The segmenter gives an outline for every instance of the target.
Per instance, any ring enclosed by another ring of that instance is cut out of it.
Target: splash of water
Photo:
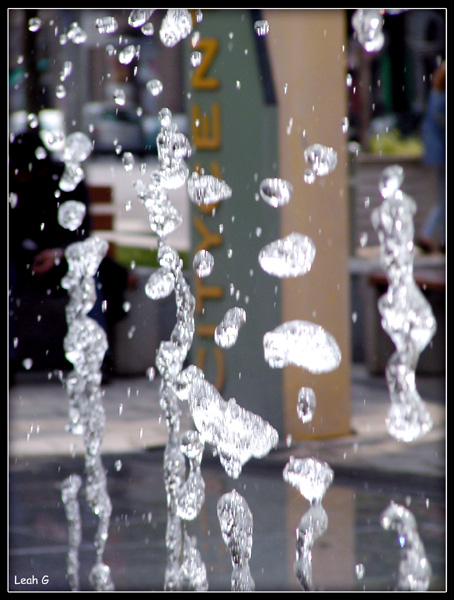
[[[217,513],[223,539],[230,553],[233,568],[231,578],[231,591],[255,591],[255,583],[250,572],[249,562],[251,555],[253,539],[253,518],[249,507],[245,499],[234,489],[232,492],[224,494],[218,501],[217,506]]]
[[[412,442],[432,429],[432,419],[416,388],[415,371],[420,354],[429,343],[436,331],[436,322],[430,305],[415,282],[413,275],[414,247],[413,243],[414,231],[413,216],[416,210],[415,202],[400,190],[403,179],[403,169],[397,165],[385,169],[378,185],[383,199],[382,204],[371,213],[372,224],[378,235],[380,244],[380,260],[388,279],[388,291],[378,299],[378,309],[382,318],[382,326],[393,342],[396,349],[390,358],[386,367],[386,376],[391,402],[391,406],[386,422],[389,433],[399,441]]]
[[[191,414],[200,436],[201,441],[214,447],[227,474],[234,479],[239,478],[243,465],[253,457],[262,458],[268,454],[278,443],[278,435],[276,430],[268,423],[257,415],[239,406],[234,398],[226,402],[214,386],[204,378],[194,377],[190,385],[189,398],[189,405]]]
[[[310,508],[302,517],[296,531],[296,560],[294,564],[294,571],[304,590],[313,591],[312,570],[312,549],[316,540],[324,534],[328,526],[328,517],[321,503],[335,475],[327,463],[313,458],[296,458],[292,456],[284,467],[283,476],[285,481],[296,488],[311,504]]]
[[[332,371],[338,367],[341,361],[341,352],[334,337],[317,324],[300,320],[293,320],[285,323],[277,327],[272,331],[265,333],[263,339],[264,355],[265,359],[272,368],[282,368],[291,364],[304,368],[315,374]]]
[[[424,546],[418,532],[415,517],[408,509],[392,501],[381,515],[381,524],[384,529],[396,531],[398,535],[401,552],[397,585],[397,590],[402,591],[425,591],[429,588],[432,572],[430,564],[427,559]]]
[[[314,260],[316,251],[315,246],[311,239],[305,235],[293,232],[284,238],[272,242],[264,247],[260,252],[258,258],[259,263],[263,270],[269,274],[282,278],[287,277],[296,277],[304,275],[310,271]]]

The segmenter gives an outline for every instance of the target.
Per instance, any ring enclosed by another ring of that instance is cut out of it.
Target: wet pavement
[[[302,591],[293,569],[295,558],[295,529],[310,505],[296,490],[284,482],[281,472],[290,455],[301,457],[314,456],[329,463],[336,475],[322,502],[328,517],[328,530],[314,543],[312,560],[314,590],[357,591],[392,590],[396,587],[401,550],[396,532],[382,529],[379,517],[392,500],[407,507],[414,514],[432,571],[430,590],[446,590],[445,444],[445,386],[443,378],[419,377],[417,386],[433,417],[435,427],[422,441],[402,445],[390,439],[383,424],[389,403],[384,378],[370,377],[363,367],[355,364],[352,370],[353,435],[332,440],[284,444],[264,459],[249,461],[236,481],[227,477],[217,458],[207,451],[201,465],[206,487],[206,500],[197,519],[186,523],[186,530],[193,537],[206,568],[210,591],[230,591],[231,561],[220,532],[215,506],[221,495],[234,489],[244,496],[252,512],[254,521],[251,573],[258,591]],[[28,374],[10,390],[9,503],[9,591],[70,591],[65,569],[68,549],[68,527],[60,495],[61,482],[73,472],[84,478],[83,450],[65,430],[67,403],[64,388],[56,377],[38,379]],[[104,559],[111,569],[116,591],[162,591],[166,564],[165,533],[167,518],[162,466],[166,429],[161,417],[158,400],[159,382],[138,378],[117,378],[105,387],[104,403],[108,422],[103,458],[113,510]],[[89,508],[82,491],[80,495],[83,535],[79,553],[81,590],[91,590],[88,575],[95,560],[93,541],[98,521]]]

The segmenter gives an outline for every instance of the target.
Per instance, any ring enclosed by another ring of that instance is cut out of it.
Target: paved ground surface
[[[312,565],[314,586],[316,590],[369,591],[395,589],[401,555],[396,533],[382,529],[379,516],[392,500],[406,506],[414,513],[432,570],[430,590],[445,590],[445,379],[418,377],[418,390],[427,402],[434,421],[433,430],[421,441],[403,445],[391,439],[383,422],[389,405],[386,384],[382,377],[370,377],[362,365],[352,365],[352,436],[315,442],[284,443],[265,459],[249,461],[238,480],[228,479],[215,456],[204,455],[202,470],[206,486],[206,500],[200,516],[185,526],[194,539],[206,565],[210,590],[230,590],[231,562],[220,534],[215,505],[221,494],[235,489],[246,498],[254,517],[254,544],[250,563],[257,590],[302,590],[292,570],[295,557],[295,529],[309,504],[282,480],[282,470],[289,456],[314,456],[328,462],[335,472],[335,480],[322,502],[330,520],[326,533],[314,544]],[[66,574],[67,525],[58,490],[64,478],[75,471],[84,477],[82,440],[65,432],[67,400],[64,388],[59,379],[27,373],[10,389],[9,402],[10,515],[9,590],[69,590]],[[103,448],[113,512],[104,561],[112,568],[116,590],[162,590],[166,560],[165,536],[166,506],[162,480],[162,452],[167,436],[158,401],[159,382],[140,378],[114,378],[103,390],[108,423]],[[88,573],[94,561],[93,537],[98,521],[82,501],[83,538],[79,553],[81,589],[89,590]]]

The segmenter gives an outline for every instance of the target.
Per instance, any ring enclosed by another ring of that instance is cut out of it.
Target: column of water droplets
[[[109,567],[102,560],[107,539],[112,507],[107,488],[107,480],[101,457],[101,452],[105,426],[105,414],[102,401],[101,380],[101,366],[108,346],[106,333],[98,323],[88,316],[96,301],[95,276],[108,247],[108,243],[98,237],[90,237],[82,241],[71,244],[64,250],[69,269],[60,283],[68,292],[70,298],[66,308],[68,330],[64,340],[64,349],[66,357],[73,367],[66,379],[66,387],[69,400],[69,420],[68,429],[71,433],[83,436],[85,452],[86,498],[93,512],[100,519],[95,537],[96,561],[89,575],[90,582],[96,590],[105,591],[114,589]],[[72,589],[77,589],[78,584],[76,552],[78,541],[77,529],[80,525],[80,517],[76,503],[79,478],[73,477],[65,482],[61,493],[70,525],[70,544],[68,556],[68,576]],[[74,231],[81,224],[85,211],[85,205],[75,201],[68,201],[59,206],[58,218],[61,225]]]
[[[426,434],[432,427],[432,420],[429,412],[416,389],[415,372],[420,353],[424,350],[436,332],[436,322],[430,305],[414,280],[414,227],[413,216],[416,211],[416,205],[412,198],[402,192],[401,188],[404,178],[403,168],[394,164],[383,171],[379,183],[379,189],[383,200],[381,205],[373,211],[371,216],[372,224],[378,235],[380,244],[380,260],[388,280],[388,291],[377,301],[383,329],[391,337],[396,349],[386,365],[386,377],[390,395],[391,405],[386,422],[390,435],[400,441],[411,442]]]
[[[188,175],[188,168],[183,160],[192,153],[187,139],[172,122],[172,112],[164,107],[159,113],[161,127],[157,140],[159,167],[152,174],[149,186],[139,179],[133,183],[138,196],[148,211],[150,228],[158,237],[158,257],[160,268],[151,275],[145,286],[145,292],[153,301],[162,298],[174,292],[176,301],[176,322],[169,341],[162,341],[157,351],[155,365],[161,377],[160,392],[160,404],[165,417],[168,433],[168,438],[164,453],[164,481],[167,503],[167,519],[166,538],[167,560],[164,586],[165,590],[206,590],[208,586],[205,567],[196,546],[196,539],[187,534],[184,522],[196,518],[204,501],[204,483],[200,469],[203,446],[196,431],[190,430],[181,439],[179,434],[181,411],[178,394],[178,380],[191,345],[195,329],[194,320],[195,300],[183,275],[182,262],[176,250],[167,244],[166,237],[181,225],[182,218],[179,212],[169,200],[167,190],[178,188],[186,182]],[[186,480],[185,454],[189,461],[190,474]]]

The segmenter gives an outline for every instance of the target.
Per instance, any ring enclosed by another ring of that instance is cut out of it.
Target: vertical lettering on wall
[[[205,343],[197,348],[196,365],[203,370],[210,352],[215,368],[214,385],[221,391],[225,380],[225,360],[223,352],[214,342],[214,331],[217,324],[209,321],[209,303],[221,300],[224,296],[224,288],[220,285],[211,285],[195,274],[194,286],[197,320],[195,336]],[[216,159],[215,152],[220,149],[222,140],[221,117],[221,107],[219,102],[211,102],[208,109],[202,109],[198,102],[193,102],[190,112],[192,143],[196,151],[204,151],[202,155],[197,155],[200,161],[194,169],[199,172],[206,171],[208,166],[215,177],[220,178],[222,169]],[[201,53],[201,60],[198,66],[194,69],[190,82],[192,90],[203,93],[219,90],[221,83],[216,74],[215,60],[218,53],[219,43],[215,37],[204,38],[200,36],[193,49]],[[194,254],[202,249],[212,252],[223,245],[223,235],[213,231],[208,220],[215,215],[218,204],[199,206],[193,216],[193,230],[199,237],[198,242],[194,244]],[[203,96],[199,93],[198,97],[203,104]]]

